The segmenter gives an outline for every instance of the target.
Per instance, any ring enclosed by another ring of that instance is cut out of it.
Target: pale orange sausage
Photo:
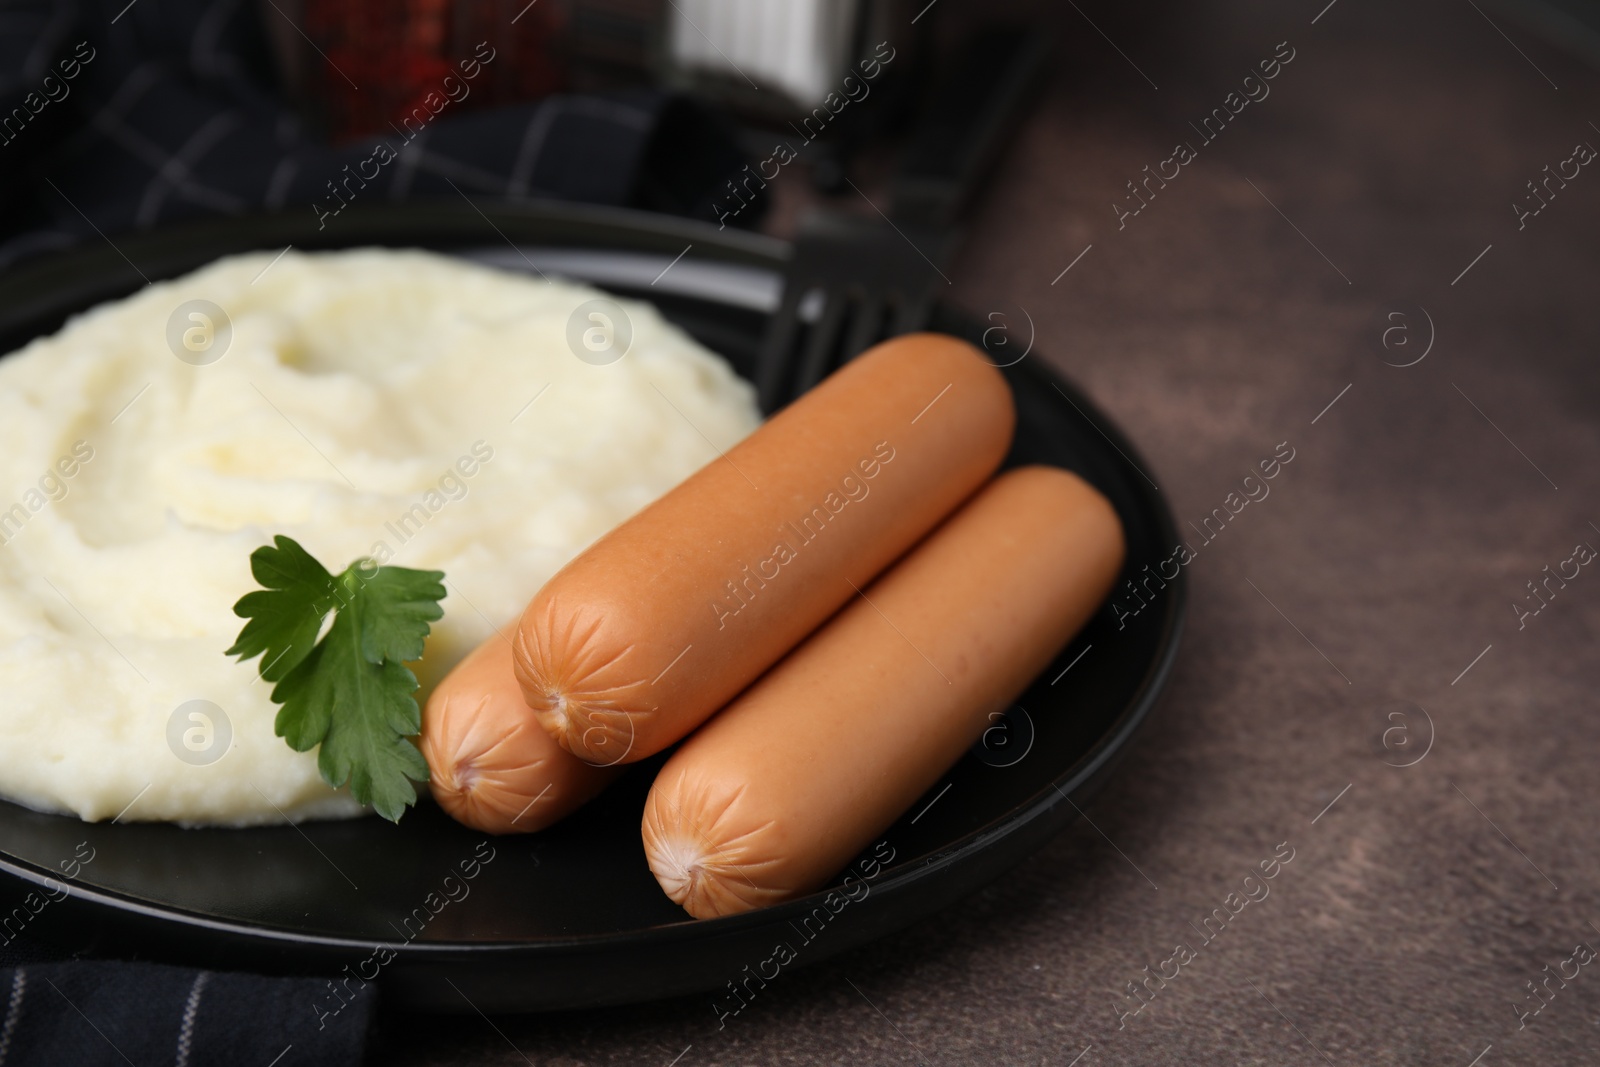
[[[477,829],[496,834],[537,831],[565,817],[603,789],[619,771],[586,764],[561,748],[531,717],[513,672],[509,636],[495,635],[474,650],[441,681],[425,705],[420,748],[429,766],[431,791],[439,804],[455,819]]]
[[[542,588],[526,610],[517,633],[515,664],[525,699],[542,724],[566,749],[595,764],[631,763],[679,740],[768,668],[983,483],[1007,452],[1015,420],[1009,389],[1001,375],[968,344],[942,335],[920,334],[887,341],[847,365],[719,458],[580,554]]]
[[[648,863],[666,893],[697,918],[714,917],[765,906],[817,890],[896,819],[947,770],[1089,619],[1112,587],[1124,556],[1122,527],[1108,500],[1076,476],[1053,468],[1030,467],[1003,474],[781,663],[691,737],[665,764],[650,791],[641,826]]]

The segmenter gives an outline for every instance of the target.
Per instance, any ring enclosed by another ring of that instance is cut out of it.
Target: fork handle
[[[911,138],[894,185],[893,214],[896,220],[943,228],[953,224],[967,206],[1023,114],[1052,45],[1040,27],[1004,27],[982,31],[963,48],[948,76],[940,81]]]

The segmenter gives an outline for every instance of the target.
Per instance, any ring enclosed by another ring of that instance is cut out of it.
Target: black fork
[[[917,330],[928,323],[938,288],[945,284],[933,258],[954,242],[951,235],[921,234],[923,240],[901,235],[884,222],[878,225],[831,213],[816,212],[804,218],[787,274],[782,301],[764,337],[757,383],[763,410],[771,413],[808,389],[838,366],[884,338]],[[812,310],[810,325],[802,322],[802,311]]]
[[[843,364],[882,339],[927,327],[940,288],[950,283],[942,267],[953,259],[961,235],[956,224],[1019,119],[1050,46],[1037,28],[989,30],[973,38],[937,89],[917,127],[894,183],[890,216],[872,205],[879,219],[816,211],[803,218],[779,307],[764,335],[758,365],[757,383],[762,410],[770,415]]]

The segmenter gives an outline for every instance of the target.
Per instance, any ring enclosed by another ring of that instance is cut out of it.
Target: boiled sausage
[[[466,657],[436,686],[424,709],[420,748],[430,768],[430,788],[439,805],[460,822],[489,833],[533,832],[556,822],[597,794],[619,772],[583,762],[561,748],[531,717],[513,672],[510,638],[495,634]]]
[[[1073,473],[1032,466],[1003,474],[771,671],[690,738],[664,765],[651,789],[641,825],[649,865],[667,894],[696,917],[713,917],[769,905],[819,889],[939,779],[1091,617],[1114,584],[1124,556],[1122,527],[1108,500]]]
[[[521,618],[514,665],[527,703],[542,724],[567,750],[603,766],[642,759],[678,741],[754,680],[978,488],[994,472],[1009,447],[1015,419],[1009,387],[972,346],[951,337],[920,333],[885,342],[844,367],[734,447],[575,558],[538,592]]]

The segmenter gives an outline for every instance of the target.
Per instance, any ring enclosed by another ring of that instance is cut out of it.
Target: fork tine
[[[886,317],[883,301],[869,297],[861,300],[857,308],[841,354],[840,364],[850,361],[881,339]]]
[[[807,293],[805,287],[791,283],[785,286],[780,307],[769,323],[761,344],[756,365],[758,399],[763,413],[770,414],[786,403],[793,380],[799,343],[799,307]]]
[[[930,294],[922,297],[903,296],[894,304],[892,334],[896,336],[927,329],[931,320],[935,297]]]
[[[812,328],[800,366],[795,395],[799,395],[810,389],[830,373],[836,366],[837,350],[847,314],[853,302],[852,295],[834,290],[824,290],[824,310]]]

